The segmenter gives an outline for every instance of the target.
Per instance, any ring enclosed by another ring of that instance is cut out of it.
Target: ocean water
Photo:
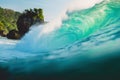
[[[99,79],[106,80],[112,76],[119,76],[120,72],[120,1],[118,0],[105,0],[101,2],[94,2],[95,0],[88,5],[82,7],[84,8],[67,9],[65,13],[63,18],[58,19],[45,25],[39,26],[33,26],[34,28],[20,40],[18,41],[9,40],[2,38],[0,40],[0,63],[1,71],[2,75],[6,75],[8,77],[1,77],[7,80],[90,80],[97,79],[100,77]],[[115,77],[114,80],[116,80]]]

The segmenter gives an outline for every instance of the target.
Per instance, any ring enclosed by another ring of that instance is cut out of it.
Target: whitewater
[[[81,1],[77,0],[72,2],[68,8],[64,10],[62,16],[59,17],[52,21],[47,24],[38,26],[34,25],[33,26],[30,31],[30,32],[25,35],[21,40],[16,41],[10,40],[3,38],[0,39],[0,67],[7,70],[6,73],[10,73],[10,76],[8,76],[9,80],[41,80],[39,79],[46,80],[79,80],[83,78],[85,78],[81,75],[88,74],[102,75],[109,74],[114,74],[119,75],[120,71],[120,54],[119,56],[120,50],[120,0],[91,0]]]

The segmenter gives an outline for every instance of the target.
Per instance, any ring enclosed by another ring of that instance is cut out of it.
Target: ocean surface
[[[5,38],[0,37],[0,75],[4,75],[0,78],[4,78],[1,80],[92,80],[96,79],[107,80],[112,76],[119,76],[120,72],[120,0],[107,0],[94,2],[98,0],[93,0],[93,2],[89,3],[90,2],[86,2],[86,6],[83,6],[79,8],[72,8],[66,9],[66,11],[63,15],[63,17],[61,17],[45,25],[35,26],[35,25],[31,28],[30,32],[25,35],[21,40],[9,40]],[[115,77],[114,80],[116,80]]]

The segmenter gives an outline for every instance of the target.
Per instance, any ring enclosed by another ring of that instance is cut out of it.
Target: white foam
[[[48,33],[53,31],[61,27],[62,23],[62,19],[63,20],[67,18],[67,13],[65,12],[69,12],[67,11],[71,12],[75,10],[80,10],[89,8],[94,6],[94,5],[99,3],[103,1],[104,0],[82,0],[84,1],[79,0],[75,0],[71,2],[69,6],[66,6],[66,9],[63,9],[63,12],[60,13],[62,14],[55,19],[46,25],[45,26],[42,31],[41,33]]]

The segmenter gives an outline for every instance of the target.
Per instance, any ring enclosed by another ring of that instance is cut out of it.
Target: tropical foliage
[[[30,27],[34,24],[39,23],[39,24],[44,23],[44,21],[43,10],[40,8],[36,9],[38,8],[31,9],[27,9],[22,13],[14,11],[9,9],[5,9],[0,7],[0,36],[6,37],[5,36],[10,39],[19,39],[23,36],[24,36],[25,33],[28,32]]]
[[[16,23],[18,18],[21,14],[22,13],[18,12],[8,9],[4,9],[0,7],[0,31],[4,31],[6,33],[10,32],[9,31],[14,29],[17,30],[17,28]]]

